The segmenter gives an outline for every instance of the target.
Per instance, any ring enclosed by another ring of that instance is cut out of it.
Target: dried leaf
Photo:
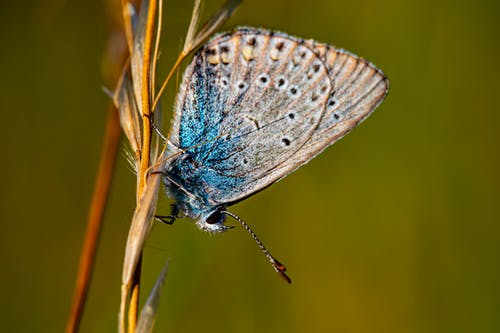
[[[241,3],[243,0],[228,0],[217,13],[214,14],[210,19],[200,30],[195,37],[189,36],[189,33],[191,30],[188,31],[188,35],[186,41],[183,52],[189,53],[198,47],[224,23],[228,20]],[[194,16],[194,10],[193,12],[193,18]],[[190,28],[192,28],[190,24]]]
[[[141,311],[135,333],[148,333],[152,332],[154,325],[158,309],[160,297],[160,293],[164,283],[168,271],[169,263],[168,259],[162,271],[158,277],[156,282],[146,302]]]
[[[141,136],[141,119],[139,116],[131,82],[127,74],[125,75],[121,81],[114,98],[115,104],[119,112],[119,116],[121,127],[127,138],[134,153],[135,164],[137,165],[140,157],[140,152],[142,147]]]
[[[131,70],[133,86],[138,107],[140,114],[143,113],[141,100],[142,102],[142,84],[143,66],[144,50],[146,29],[150,2],[149,0],[141,0],[141,6],[135,29],[133,32],[133,45],[131,55]]]
[[[158,196],[161,175],[158,173],[152,173],[147,179],[145,188],[142,196],[138,203],[134,213],[127,241],[124,262],[122,280],[122,284],[126,285],[130,285],[137,264],[146,239],[148,235],[154,217]]]
[[[195,2],[193,8],[191,19],[187,34],[186,33],[186,38],[185,43],[183,49],[184,50],[190,49],[190,45],[192,45],[198,25],[201,4],[201,0],[195,0]]]
[[[137,24],[137,20],[138,20],[136,11],[132,3],[127,2],[123,7],[124,28],[128,47],[129,51],[129,55],[133,53],[133,49],[134,33],[136,29]]]

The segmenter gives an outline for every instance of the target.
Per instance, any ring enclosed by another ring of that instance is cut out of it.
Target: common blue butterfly
[[[168,195],[174,199],[172,222],[179,213],[193,219],[202,230],[215,233],[227,230],[228,226],[224,225],[226,214],[234,217],[250,232],[278,272],[288,281],[284,267],[270,255],[247,225],[235,215],[226,211],[227,207],[248,197],[278,181],[303,165],[346,134],[354,127],[369,116],[388,93],[388,81],[384,74],[371,63],[349,52],[325,44],[293,37],[283,33],[251,28],[239,28],[231,32],[216,36],[198,51],[187,68],[177,98],[171,135],[167,144],[170,155],[177,154],[165,163],[162,172]]]

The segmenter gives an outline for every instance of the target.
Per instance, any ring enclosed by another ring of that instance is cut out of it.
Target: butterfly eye
[[[224,221],[224,217],[222,213],[218,210],[213,213],[206,219],[206,223],[211,224],[216,224],[220,223]]]

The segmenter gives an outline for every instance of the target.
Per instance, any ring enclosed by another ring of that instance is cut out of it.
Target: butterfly
[[[200,229],[213,233],[225,232],[230,227],[224,224],[226,217],[231,216],[243,225],[252,235],[277,271],[290,283],[289,277],[284,273],[285,267],[270,254],[243,220],[226,209],[278,181],[308,162],[367,118],[381,102],[388,92],[388,78],[371,63],[353,54],[326,44],[294,37],[280,32],[244,27],[214,37],[197,52],[187,67],[178,93],[171,133],[167,143],[171,158],[162,167],[162,178],[168,195],[175,200],[169,224],[180,214],[195,220]]]

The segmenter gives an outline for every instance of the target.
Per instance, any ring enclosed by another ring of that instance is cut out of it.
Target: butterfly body
[[[227,205],[220,204],[214,201],[210,194],[210,185],[215,183],[220,184],[220,180],[211,172],[206,170],[201,166],[197,162],[194,158],[187,154],[172,161],[168,168],[163,171],[163,179],[169,196],[175,200],[175,209],[181,212],[188,217],[197,221],[198,226],[203,230],[211,232],[220,232],[224,231],[228,228],[223,225],[224,216],[217,213]],[[232,187],[237,186],[235,181],[226,185]]]
[[[177,100],[172,132],[169,142],[169,152],[176,155],[167,161],[162,172],[168,194],[176,201],[176,208],[195,220],[201,229],[211,232],[225,231],[223,209],[267,187],[297,169],[347,133],[370,114],[381,101],[387,92],[388,82],[384,75],[370,63],[349,53],[329,46],[275,32],[250,28],[241,28],[215,37],[196,53],[186,70]]]

